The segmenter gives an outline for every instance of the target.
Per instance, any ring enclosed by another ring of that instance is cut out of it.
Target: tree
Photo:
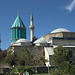
[[[25,65],[29,65],[33,62],[32,61],[33,56],[30,52],[26,47],[22,47],[18,53],[17,55],[18,59],[18,61],[19,65],[23,66]]]
[[[52,75],[75,75],[75,64],[74,66],[71,62],[71,64],[66,62],[67,61],[65,61],[61,62],[61,63],[56,66],[58,67],[55,67],[52,71]]]
[[[57,62],[55,63],[59,64],[64,61],[68,61],[69,59],[69,54],[68,50],[60,45],[58,47],[54,48],[54,52],[53,56],[54,62]]]
[[[56,64],[57,62],[57,65],[56,65],[54,70],[55,74],[56,75],[63,75],[70,74],[74,75],[75,73],[75,66],[73,64],[75,63],[69,63],[69,59],[70,59],[68,50],[65,48],[59,45],[59,46],[54,49],[54,53],[53,58]],[[57,69],[57,70],[56,71],[56,69]]]
[[[24,65],[28,65],[32,66],[35,65],[33,66],[38,66],[42,65],[47,61],[44,56],[41,56],[35,59],[34,53],[33,55],[28,48],[24,47],[22,47],[18,53],[17,55],[18,59],[18,61],[19,65],[24,66]]]
[[[7,55],[7,50],[1,50],[0,48],[0,62],[1,64]]]
[[[22,66],[30,64],[30,63],[32,59],[31,58],[32,56],[28,49],[26,47],[22,47],[20,50],[20,52],[19,50],[17,54],[14,50],[14,53],[11,48],[9,49],[7,53],[7,57],[5,59],[6,64],[7,62],[12,68],[13,64],[15,66],[20,65],[18,66]],[[9,61],[8,62],[8,60],[9,60]]]
[[[47,61],[44,56],[41,56],[35,60],[33,61],[35,62],[33,62],[35,66],[41,66],[45,65],[45,61],[46,63]]]
[[[11,50],[10,49],[7,53],[7,55],[4,61],[10,65],[12,68],[13,64],[14,66],[18,63],[16,61],[18,60],[16,54],[14,52],[13,54]]]
[[[7,57],[5,59],[6,62],[11,66],[15,65],[13,66],[17,65],[15,66],[23,66],[27,65],[32,66],[39,66],[44,64],[46,62],[44,61],[48,61],[44,59],[46,58],[43,56],[41,56],[37,58],[35,58],[35,55],[31,53],[31,52],[28,48],[24,47],[22,47],[16,54],[15,50],[13,53],[12,50],[11,48],[10,48],[7,53]],[[8,62],[8,60],[9,60],[9,61]]]

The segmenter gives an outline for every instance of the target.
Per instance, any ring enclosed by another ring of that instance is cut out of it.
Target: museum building
[[[74,55],[75,47],[75,32],[72,32],[64,28],[59,28],[54,30],[50,33],[41,37],[42,38],[37,39],[34,35],[34,31],[35,27],[33,21],[33,16],[31,13],[30,22],[30,27],[29,25],[30,31],[31,41],[28,41],[26,37],[27,37],[26,31],[26,27],[22,21],[19,15],[18,15],[11,28],[11,44],[10,49],[11,47],[12,51],[17,53],[20,49],[20,48],[24,47],[28,48],[35,57],[36,59],[40,56],[45,56],[45,60],[46,59],[49,61],[44,63],[46,64],[44,65],[49,66],[54,66],[55,63],[53,61],[53,56],[54,52],[53,54],[53,49],[57,47],[58,45],[62,45],[62,46],[67,48],[69,52],[69,54],[71,58],[69,61],[70,63],[72,60]]]

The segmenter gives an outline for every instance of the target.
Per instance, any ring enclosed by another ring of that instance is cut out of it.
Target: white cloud
[[[66,9],[71,12],[75,7],[75,0],[73,0],[71,4],[70,2],[70,4],[66,6]]]

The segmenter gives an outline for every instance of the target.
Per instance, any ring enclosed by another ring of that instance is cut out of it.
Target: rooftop
[[[30,42],[26,39],[23,38],[16,41],[18,43],[22,43],[23,42],[27,43]]]
[[[63,32],[70,32],[70,31],[64,28],[59,28],[54,30],[50,33],[54,33]]]
[[[21,19],[20,16],[17,16],[11,28],[18,27],[25,27],[24,24]]]
[[[47,43],[43,38],[42,36],[41,38],[35,41],[34,43]]]

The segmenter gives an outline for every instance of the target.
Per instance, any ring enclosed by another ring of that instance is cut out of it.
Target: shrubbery
[[[15,75],[21,74],[21,75],[26,71],[30,73],[28,74],[33,74],[35,72],[33,68],[29,66],[18,66],[20,67],[16,67],[12,68],[12,69],[11,73]]]

